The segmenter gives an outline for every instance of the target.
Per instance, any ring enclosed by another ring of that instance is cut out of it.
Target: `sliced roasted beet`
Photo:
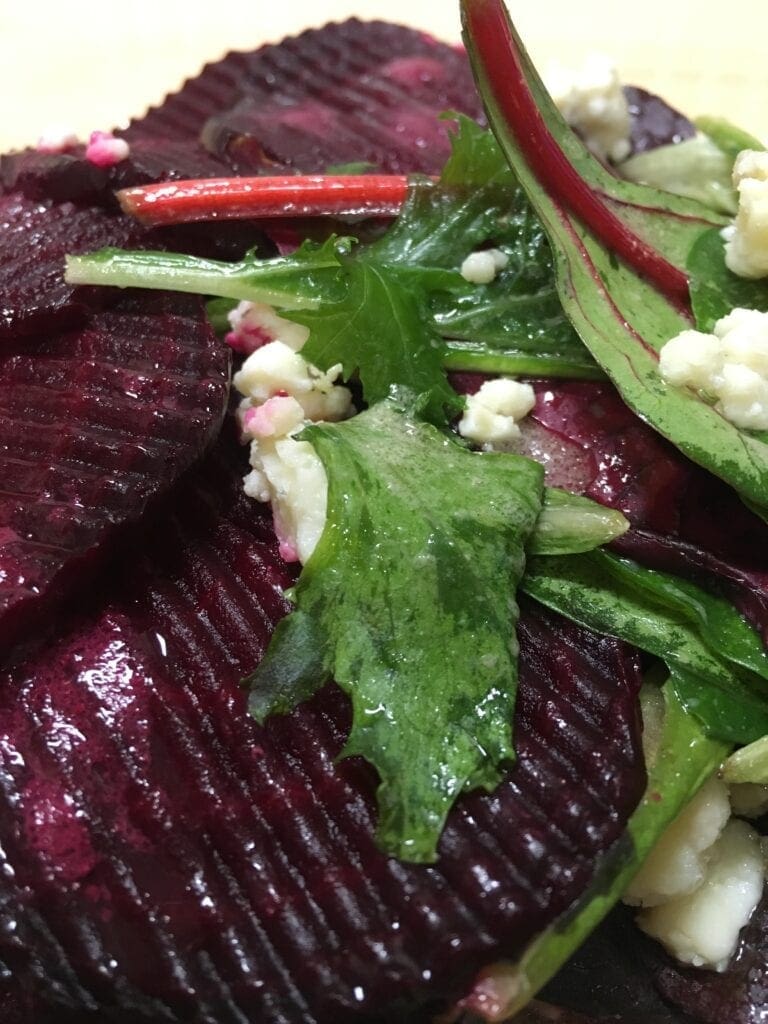
[[[29,336],[67,327],[84,319],[91,303],[103,301],[104,289],[75,289],[63,281],[64,256],[68,253],[83,253],[108,245],[127,247],[144,247],[150,244],[150,232],[120,215],[112,215],[95,208],[79,208],[67,203],[57,205],[49,201],[33,201],[17,193],[0,198],[0,351],[9,337]]]
[[[4,481],[0,498],[0,647],[5,647],[94,562],[118,527],[138,520],[151,499],[165,491],[207,448],[215,436],[225,409],[228,386],[228,355],[207,324],[200,301],[187,297],[156,294],[126,296],[112,310],[94,313],[83,328],[38,339],[8,341],[0,351],[0,464]]]
[[[223,446],[201,471],[177,490],[171,511],[147,527],[140,552],[113,573],[110,590],[63,630],[59,641],[0,680],[0,826],[3,866],[0,900],[0,959],[9,965],[35,1024],[79,1013],[78,1021],[183,1021],[189,1024],[407,1022],[425,1024],[464,993],[478,969],[502,956],[514,956],[535,932],[567,908],[593,877],[596,858],[616,840],[645,785],[635,712],[638,672],[634,656],[618,642],[599,638],[529,603],[523,611],[521,685],[516,723],[519,761],[495,793],[466,796],[452,814],[436,866],[416,866],[385,858],[373,844],[376,776],[359,758],[334,763],[349,726],[349,703],[331,686],[293,713],[260,727],[248,717],[239,679],[253,668],[286,604],[281,589],[293,581],[279,558],[263,509],[241,495],[243,453]]]
[[[537,404],[532,418],[543,429],[535,434],[539,457],[550,458],[551,482],[579,490],[603,504],[622,510],[634,528],[613,544],[614,549],[651,567],[685,576],[730,598],[763,634],[768,642],[768,526],[746,508],[732,489],[685,458],[678,450],[632,414],[608,383],[579,382],[573,383],[550,382],[537,388]],[[578,474],[572,471],[573,454],[578,457]],[[564,447],[569,458],[561,458]]]
[[[628,86],[623,89],[629,104],[631,122],[631,134],[632,156],[661,146],[680,142],[696,135],[696,128],[690,120],[659,97],[640,88]]]

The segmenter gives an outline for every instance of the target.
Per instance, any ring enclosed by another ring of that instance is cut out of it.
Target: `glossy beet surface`
[[[375,778],[359,759],[333,764],[348,729],[348,705],[338,690],[329,687],[295,713],[260,727],[247,716],[238,681],[256,664],[274,622],[287,610],[279,588],[290,583],[259,509],[240,493],[241,453],[223,448],[199,477],[178,490],[172,509],[157,520],[91,610],[66,625],[57,644],[7,675],[0,687],[1,822],[4,870],[0,874],[0,956],[19,983],[26,1022],[42,1023],[69,1008],[84,1020],[111,1020],[212,1022],[261,1021],[279,1024],[430,1020],[432,1011],[462,994],[481,965],[514,952],[586,889],[600,855],[617,837],[643,789],[644,776],[637,738],[635,699],[639,678],[634,658],[621,644],[591,634],[529,604],[521,624],[521,689],[516,721],[519,762],[494,795],[471,794],[452,813],[435,867],[416,867],[382,857],[373,843]]]
[[[538,439],[546,459],[550,448],[556,457],[555,471],[568,474],[564,483],[607,505],[623,510],[634,528],[613,545],[614,549],[649,566],[685,576],[727,595],[768,639],[768,526],[745,507],[732,489],[685,458],[682,454],[631,413],[610,384],[551,382],[538,388],[534,420],[547,430]]]
[[[136,247],[147,245],[150,235],[147,230],[123,217],[109,214],[97,208],[79,208],[67,203],[57,205],[49,201],[34,201],[15,193],[0,198],[0,353],[9,338],[37,335],[81,322],[88,316],[89,304],[102,301],[103,296],[95,289],[76,289],[63,282],[64,254],[88,252],[105,246]]]
[[[41,338],[8,340],[0,349],[0,463],[4,483],[0,495],[0,650],[7,654],[9,642],[33,626],[38,634],[47,624],[40,616],[90,569],[120,527],[139,520],[151,499],[164,492],[211,444],[222,420],[228,394],[228,353],[206,323],[201,303],[186,296],[157,295],[124,297],[110,309],[94,313],[85,326],[68,332],[47,334]]]

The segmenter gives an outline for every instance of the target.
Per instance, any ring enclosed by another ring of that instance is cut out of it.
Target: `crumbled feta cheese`
[[[327,503],[327,477],[322,463],[311,444],[289,436],[257,438],[251,445],[251,458],[252,472],[245,477],[245,493],[260,501],[271,501],[275,530],[280,546],[280,554],[287,561],[299,561],[305,564],[313,552],[325,526]]]
[[[660,373],[664,380],[675,386],[688,386],[717,399],[716,408],[731,422],[743,429],[761,430],[768,429],[768,313],[738,308],[716,322],[712,335],[688,329],[669,341],[661,350],[659,360]]]
[[[509,259],[508,255],[499,249],[487,249],[474,252],[467,256],[462,263],[460,271],[462,276],[469,282],[475,284],[486,284],[492,282],[500,271],[508,265]]]
[[[661,350],[659,360],[659,369],[664,380],[676,386],[688,386],[697,390],[711,391],[715,377],[721,372],[723,363],[722,346],[720,340],[713,335],[693,330],[685,330],[665,344]]]
[[[69,129],[58,127],[51,127],[44,132],[39,138],[36,146],[37,152],[48,154],[61,154],[74,147],[78,144],[78,138],[76,134]]]
[[[242,301],[227,315],[232,330],[225,336],[225,340],[236,352],[248,356],[258,348],[273,341],[280,341],[295,351],[299,351],[309,337],[309,331],[306,327],[279,316],[269,304],[246,301]]]
[[[662,904],[675,897],[691,893],[702,884],[714,844],[719,837],[730,816],[728,789],[720,779],[713,777],[700,790],[684,810],[670,825],[658,841],[624,895],[623,900],[632,906],[652,907]]]
[[[85,154],[87,160],[98,167],[105,168],[115,165],[128,157],[130,152],[129,144],[123,139],[118,138],[109,133],[95,131],[91,133]]]
[[[745,150],[737,156],[733,169],[733,183],[738,193],[738,205],[735,223],[724,231],[726,264],[732,272],[746,278],[760,278],[768,275],[768,152]]]
[[[663,943],[670,953],[682,962],[719,971],[725,970],[736,948],[740,931],[749,920],[762,895],[765,876],[765,862],[759,835],[744,822],[733,820],[728,823],[712,849],[704,880],[694,892],[641,912],[638,916],[639,927]]]
[[[347,388],[333,384],[343,371],[340,363],[326,372],[320,371],[282,341],[273,341],[255,350],[245,361],[239,372],[234,375],[233,382],[238,391],[255,404],[259,404],[280,393],[291,395],[302,405],[306,419],[315,421],[322,420],[339,421],[350,415],[352,410],[351,393]]]
[[[349,389],[333,383],[343,370],[339,364],[324,374],[283,341],[272,341],[253,351],[234,378],[234,386],[245,396],[238,412],[244,437],[251,440],[250,461],[252,469],[244,481],[245,494],[263,502],[270,502],[281,555],[285,560],[306,562],[313,552],[325,525],[327,506],[327,479],[324,468],[312,445],[294,438],[309,421],[339,420],[355,413]]]
[[[459,433],[464,437],[480,445],[486,450],[497,450],[513,446],[521,437],[518,421],[524,418],[535,405],[535,395],[531,385],[506,378],[497,378],[484,383],[476,393],[467,397],[466,409],[458,427]]]
[[[553,63],[545,75],[545,81],[550,94],[566,120],[580,135],[588,147],[601,159],[619,162],[627,158],[631,150],[630,134],[631,126],[629,107],[617,70],[611,61],[604,56],[594,54],[589,56],[582,67],[575,71]]]
[[[768,380],[747,366],[735,363],[726,363],[723,368],[716,392],[719,398],[716,407],[726,419],[743,429],[761,430],[768,429]]]

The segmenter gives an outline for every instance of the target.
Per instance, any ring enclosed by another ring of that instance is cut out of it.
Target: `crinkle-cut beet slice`
[[[87,252],[108,245],[127,247],[145,247],[158,244],[146,229],[122,216],[109,214],[98,208],[79,208],[67,203],[57,205],[49,201],[34,201],[16,193],[0,198],[0,351],[8,338],[36,335],[69,326],[84,319],[90,305],[103,301],[105,289],[74,288],[63,281],[64,254]]]
[[[690,120],[659,97],[640,88],[632,86],[627,86],[623,89],[629,105],[631,124],[631,143],[633,155],[662,146],[680,142],[693,137],[696,133],[696,128]]]
[[[228,390],[228,354],[207,325],[201,303],[186,296],[140,295],[125,296],[111,310],[94,313],[84,327],[31,342],[26,339],[8,341],[0,351],[0,461],[3,483],[0,493],[0,645],[4,647],[40,619],[41,613],[94,565],[119,527],[138,521],[150,500],[164,492],[206,450],[216,435],[225,410]]]
[[[230,110],[218,112],[207,121],[202,138],[211,151],[229,160],[242,173],[294,168],[307,172],[320,171],[333,164],[361,161],[387,172],[437,171],[448,155],[448,126],[437,117],[446,110],[457,110],[481,120],[482,111],[465,56],[455,49],[435,42],[420,34],[375,23],[350,22],[310,32],[255,54],[251,80],[243,98]]]
[[[199,76],[187,82],[182,89],[130,125],[123,135],[129,140],[149,135],[171,139],[196,139],[205,121],[230,109],[244,97],[289,103],[314,96],[344,82],[372,93],[375,89],[408,108],[411,100],[428,104],[433,110],[458,109],[480,117],[482,108],[473,83],[466,56],[459,49],[442,43],[419,31],[379,21],[364,22],[354,19],[309,30],[294,38],[247,53],[232,53],[220,61],[205,67]],[[403,139],[403,145],[413,144],[414,139]]]
[[[625,512],[633,528],[612,545],[615,550],[651,567],[682,575],[720,592],[733,601],[768,640],[768,525],[748,510],[732,489],[685,458],[678,450],[636,417],[607,382],[549,382],[537,387],[537,403],[532,416],[539,429],[534,436],[537,457],[549,458],[550,482],[578,490],[597,501]]]
[[[110,167],[97,167],[85,158],[85,148],[81,145],[72,151],[61,154],[45,154],[32,148],[0,156],[0,182],[6,191],[17,191],[34,200],[50,198],[58,202],[70,201],[82,204],[99,204],[113,210],[119,208],[113,194],[117,189],[161,181],[225,176],[232,173],[231,167],[211,154],[196,140],[171,140],[142,135],[131,142],[129,157]]]
[[[265,511],[242,494],[243,452],[223,442],[204,467],[177,487],[167,513],[146,525],[140,551],[112,574],[109,591],[63,629],[57,643],[0,679],[0,857],[0,953],[35,1024],[77,1016],[78,1023],[145,1022],[311,1024],[426,1024],[465,993],[480,967],[515,952],[589,886],[598,857],[617,839],[645,786],[636,717],[638,670],[633,652],[526,602],[521,623],[521,686],[516,720],[518,761],[495,792],[470,794],[453,810],[435,866],[416,866],[383,857],[374,844],[376,774],[359,758],[335,762],[349,728],[349,702],[331,685],[295,711],[259,726],[248,715],[239,681],[259,660],[275,622],[288,610],[283,591],[294,579],[279,558]]]

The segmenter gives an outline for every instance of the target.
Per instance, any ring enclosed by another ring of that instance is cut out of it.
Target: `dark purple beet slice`
[[[570,383],[550,382],[537,388],[538,400],[533,419],[546,430],[536,436],[540,451],[567,449],[567,477],[560,481],[602,503],[623,510],[634,527],[613,548],[649,566],[688,577],[723,594],[733,601],[768,640],[768,526],[745,507],[733,490],[683,457],[680,452],[632,414],[609,384],[588,382]],[[576,457],[579,472],[574,476],[572,452]]]
[[[310,32],[258,52],[253,59],[244,98],[230,110],[218,112],[207,122],[202,138],[212,151],[230,161],[241,173],[266,172],[275,168],[295,168],[306,172],[321,171],[333,164],[361,161],[387,172],[437,171],[449,153],[447,125],[437,118],[445,110],[457,110],[481,120],[482,110],[464,53],[413,31],[382,24],[352,21]]]
[[[38,339],[9,341],[0,350],[0,463],[3,485],[0,495],[0,649],[35,621],[41,629],[40,613],[93,564],[117,529],[140,518],[149,501],[166,490],[211,444],[223,416],[228,390],[228,354],[207,325],[200,301],[188,297],[134,294],[119,301],[112,310],[95,313],[83,328]]]
[[[50,198],[58,202],[65,201],[103,205],[114,211],[118,205],[112,193],[117,189],[160,181],[196,178],[222,177],[232,173],[232,167],[208,153],[197,140],[179,141],[145,136],[132,141],[129,157],[110,168],[98,168],[85,159],[83,146],[64,154],[46,154],[30,149],[8,154],[0,158],[0,181],[5,191],[17,191],[34,200]]]
[[[628,86],[623,89],[628,101],[631,120],[631,134],[632,156],[661,146],[680,142],[696,135],[696,128],[689,119],[666,103],[663,99],[638,87]]]
[[[83,320],[94,301],[102,301],[104,289],[75,289],[63,281],[64,255],[82,253],[108,245],[127,247],[145,247],[150,244],[150,232],[125,217],[109,214],[94,208],[78,208],[68,203],[56,205],[48,201],[32,201],[17,193],[0,198],[0,351],[8,338],[33,335],[66,327]]]
[[[645,784],[635,711],[639,675],[635,659],[623,645],[593,635],[529,603],[523,610],[521,684],[517,716],[519,761],[493,795],[471,794],[452,813],[436,866],[419,867],[384,858],[373,843],[375,777],[358,758],[334,763],[348,728],[348,702],[331,686],[294,713],[259,726],[247,716],[238,680],[253,668],[286,604],[280,588],[290,583],[262,511],[241,494],[242,454],[224,447],[199,475],[177,490],[172,511],[147,528],[140,554],[113,575],[111,588],[42,655],[7,674],[0,684],[0,835],[0,960],[10,965],[29,1024],[72,1019],[97,1024],[126,1020],[196,1024],[363,1024],[425,1024],[466,990],[479,967],[520,949],[536,931],[567,908],[593,877],[596,858],[617,839]]]

